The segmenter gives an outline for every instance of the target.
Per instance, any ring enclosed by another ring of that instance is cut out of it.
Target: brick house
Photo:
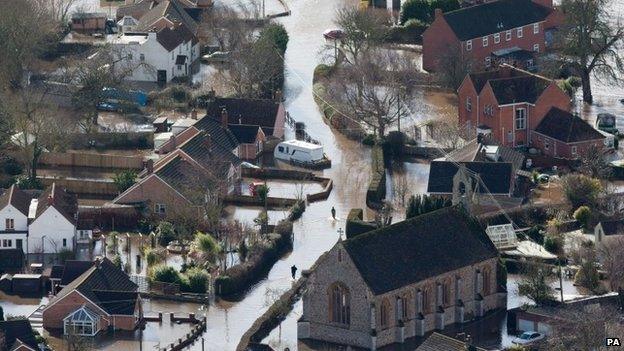
[[[553,107],[548,112],[537,126],[535,130],[532,129],[531,146],[539,149],[546,155],[559,158],[572,159],[577,159],[592,146],[601,150],[605,148],[605,142],[606,136],[599,131],[595,129],[585,121],[569,112]]]
[[[88,33],[100,32],[104,32],[106,25],[107,17],[106,13],[83,13],[79,12],[72,15],[71,20],[71,30],[76,32],[90,34]]]
[[[467,128],[470,134],[477,134],[488,135],[502,146],[513,147],[530,144],[531,133],[537,126],[552,107],[556,107],[562,110],[569,110],[571,105],[570,97],[560,89],[555,81],[508,65],[504,64],[495,70],[468,74],[458,89],[458,106],[459,123]]]
[[[283,139],[286,116],[285,108],[281,102],[268,99],[253,99],[231,98],[216,98],[208,103],[206,107],[207,112],[206,117],[212,118],[224,124],[226,117],[228,125],[240,125],[257,126],[261,128],[267,137],[273,137],[277,139]]]
[[[137,285],[131,281],[127,275],[106,258],[94,262],[96,263],[59,292],[42,311],[43,327],[49,330],[63,330],[64,335],[94,336],[101,332],[108,330],[134,330],[143,319],[142,302],[137,290]]]
[[[308,288],[303,297],[303,314],[298,323],[298,338],[371,349],[391,345],[396,349],[408,339],[422,336],[435,329],[441,330],[454,323],[461,323],[483,316],[487,312],[506,306],[506,293],[502,292],[496,279],[498,252],[485,233],[465,212],[456,207],[448,207],[339,242],[319,259],[309,274]]]
[[[14,320],[0,321],[0,350],[7,351],[36,351],[40,349],[35,336],[35,333],[30,323],[27,319],[12,319]]]
[[[493,52],[498,56],[505,51],[517,52],[522,50],[536,53],[543,52],[551,39],[551,30],[561,22],[561,16],[558,11],[553,8],[552,0],[499,0],[444,13],[436,9],[434,21],[423,34],[423,69],[430,71],[436,71],[441,58],[455,50],[461,51],[461,56],[473,61],[476,68],[490,67]]]

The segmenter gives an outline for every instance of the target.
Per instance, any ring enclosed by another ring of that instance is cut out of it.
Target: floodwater
[[[269,197],[276,197],[292,199],[301,198],[305,198],[305,195],[323,192],[323,185],[319,182],[287,180],[267,180],[266,182],[263,180],[247,178],[243,178],[241,186],[242,195],[251,195],[250,186],[251,183],[265,183],[269,188]]]

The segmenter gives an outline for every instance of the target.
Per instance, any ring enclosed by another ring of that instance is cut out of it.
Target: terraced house
[[[473,61],[473,67],[480,68],[490,67],[494,61],[500,63],[508,63],[525,68],[533,67],[535,54],[543,52],[551,42],[553,31],[562,21],[562,16],[553,6],[552,0],[499,0],[444,13],[436,9],[434,22],[423,34],[423,68],[428,71],[436,71],[442,59],[449,54]]]
[[[460,207],[448,207],[339,242],[319,259],[310,275],[308,286],[303,298],[303,314],[298,323],[298,338],[333,345],[347,345],[369,349],[374,349],[390,345],[396,350],[409,339],[422,337],[433,329],[442,330],[453,323],[462,323],[483,316],[488,312],[506,306],[506,293],[497,280],[498,252],[483,230]]]

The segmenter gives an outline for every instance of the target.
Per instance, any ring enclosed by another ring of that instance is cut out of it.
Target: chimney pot
[[[151,160],[148,160],[144,161],[144,167],[147,172],[147,174],[152,174],[153,172],[153,160],[149,159]]]
[[[223,106],[221,113],[221,123],[224,128],[227,128],[229,123],[229,118],[227,109],[224,107]]]
[[[196,109],[192,109],[191,113],[191,117],[192,119],[197,120],[197,111]]]
[[[49,205],[53,205],[54,203],[54,197],[51,195],[49,195],[47,199],[47,204]]]

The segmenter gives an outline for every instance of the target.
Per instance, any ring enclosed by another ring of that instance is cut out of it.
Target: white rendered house
[[[21,249],[26,255],[28,247],[27,245],[28,235],[28,211],[31,199],[31,196],[21,190],[17,186],[13,185],[0,196],[0,255],[2,250],[13,249]]]

